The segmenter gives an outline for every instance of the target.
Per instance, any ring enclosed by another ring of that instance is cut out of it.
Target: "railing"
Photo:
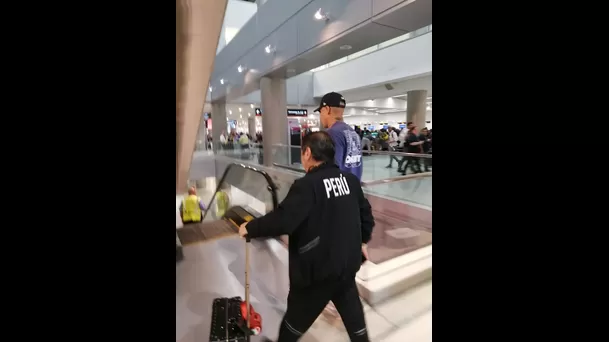
[[[221,178],[217,183],[216,189],[208,205],[202,220],[205,221],[210,211],[216,220],[222,215],[217,213],[220,210],[226,210],[228,206],[233,206],[238,205],[245,206],[249,206],[261,214],[263,214],[277,207],[279,202],[277,195],[277,187],[269,175],[264,171],[248,165],[243,164],[233,163],[226,167]],[[223,191],[232,193],[228,195],[228,205],[222,203],[218,206],[217,195]],[[232,191],[227,186],[235,186],[241,193]],[[254,203],[252,198],[260,202],[262,203]],[[267,198],[270,194],[270,204]]]
[[[410,174],[411,170],[407,170],[406,174],[401,174],[397,168],[405,166],[404,162],[409,159],[418,159],[422,172],[431,165],[432,155],[391,151],[364,151],[362,183],[367,192],[393,200],[414,204],[430,209],[432,205],[431,201],[432,173],[428,172]],[[269,157],[273,166],[298,173],[303,173],[304,171],[300,162],[300,146],[278,144],[273,146],[272,155]],[[245,149],[233,149],[219,150],[218,154],[234,160],[237,159],[244,163],[262,165],[263,159],[262,149],[256,147]],[[393,168],[388,168],[390,155]],[[218,169],[217,174],[221,173],[224,169]],[[387,159],[380,156],[387,155]]]
[[[374,216],[377,223],[374,234],[373,240],[369,246],[373,263],[381,263],[427,245],[431,243],[432,173],[422,173],[403,176],[399,175],[363,181],[363,189],[372,207]],[[292,183],[306,172],[298,165],[289,165],[274,163],[272,167],[262,166],[252,166],[253,169],[264,171],[273,181],[277,189],[277,201],[282,201],[288,192]],[[259,177],[239,181],[236,173],[234,179],[227,179],[233,186],[233,196],[243,192],[259,194],[264,189],[263,184],[268,183]],[[218,157],[216,161],[218,174],[232,164],[232,158]],[[267,212],[271,209],[270,200],[266,200]],[[263,198],[258,194],[258,201]],[[250,187],[255,188],[252,192]]]
[[[329,63],[310,70],[311,72],[315,72],[319,71],[336,66],[343,63],[356,59],[374,52],[397,44],[426,34],[432,31],[432,25],[430,25],[386,41],[342,58]]]

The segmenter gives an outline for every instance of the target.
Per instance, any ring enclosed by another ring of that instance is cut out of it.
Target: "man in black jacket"
[[[327,132],[314,132],[304,137],[301,150],[301,161],[308,174],[294,182],[286,197],[276,210],[242,225],[239,232],[241,236],[247,235],[251,238],[279,236],[289,234],[289,267],[290,287],[287,310],[281,325],[278,342],[298,341],[318,317],[329,301],[333,301],[343,320],[351,341],[369,341],[361,302],[356,287],[355,276],[361,265],[362,253],[366,254],[366,243],[370,240],[374,222],[370,205],[364,195],[359,180],[353,174],[341,172],[334,162],[334,144]]]

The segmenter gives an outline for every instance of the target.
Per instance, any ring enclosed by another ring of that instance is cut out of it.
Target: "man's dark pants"
[[[352,342],[369,342],[362,304],[359,297],[354,276],[344,280],[328,281],[305,288],[291,288],[288,297],[287,310],[280,327],[278,342],[287,342],[298,341],[320,315],[328,303],[332,301],[340,315]]]

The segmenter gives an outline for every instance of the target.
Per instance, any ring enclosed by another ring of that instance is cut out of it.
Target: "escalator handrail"
[[[229,172],[232,167],[238,167],[242,168],[246,170],[250,170],[260,174],[265,178],[270,189],[273,205],[273,210],[278,207],[277,186],[269,175],[264,171],[253,167],[248,165],[237,163],[230,163],[226,168],[224,172],[208,205],[205,211],[203,216],[202,221],[204,221],[211,206],[214,202],[217,193],[220,191],[223,184],[224,183]]]

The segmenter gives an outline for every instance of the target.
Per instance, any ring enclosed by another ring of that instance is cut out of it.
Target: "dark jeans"
[[[406,172],[409,165],[413,173],[418,173],[422,172],[421,169],[420,162],[418,157],[403,157],[401,162],[407,161],[403,167],[403,174],[406,174]]]
[[[299,340],[302,336],[311,326],[325,308],[329,301],[333,302],[340,315],[352,342],[367,342],[369,341],[363,309],[358,293],[354,277],[347,280],[328,282],[303,289],[290,289],[288,300],[287,310],[280,327],[278,342],[294,342]]]

